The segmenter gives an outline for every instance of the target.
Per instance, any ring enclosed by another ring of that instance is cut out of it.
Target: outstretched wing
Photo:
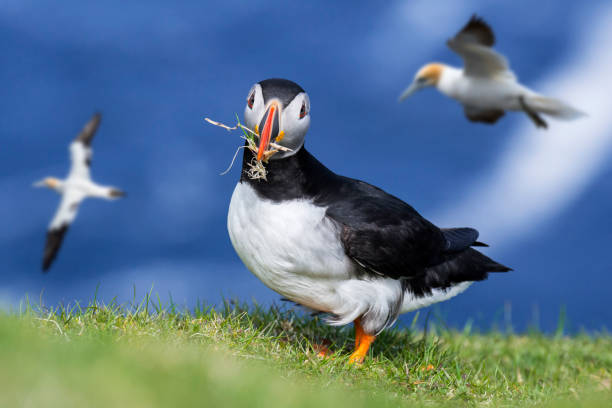
[[[71,160],[72,163],[69,178],[81,178],[90,179],[90,167],[92,155],[91,143],[101,120],[101,115],[96,112],[71,144],[70,146]]]
[[[490,26],[481,18],[474,14],[463,28],[457,33],[453,39],[465,43],[472,43],[488,47],[494,46],[495,42],[495,36]]]
[[[92,116],[89,122],[88,122],[74,140],[80,142],[84,145],[89,147],[94,137],[101,120],[101,114],[97,112]]]
[[[64,193],[55,215],[50,224],[47,231],[47,236],[44,250],[42,267],[43,271],[47,271],[56,257],[68,228],[75,218],[77,214],[80,203],[86,197],[82,192],[75,190],[69,190]]]
[[[501,75],[514,77],[514,75],[510,70],[507,59],[502,55],[496,52],[491,48],[495,42],[495,37],[493,32],[489,25],[482,19],[474,15],[464,27],[452,38],[447,41],[447,44],[451,50],[457,53],[464,60],[464,71],[467,76],[492,78]]]
[[[421,216],[411,206],[375,187],[363,182],[351,183],[351,191],[347,191],[343,200],[330,204],[325,214],[337,223],[340,229],[341,240],[346,254],[369,272],[394,278],[413,278],[422,275],[428,267],[434,266],[447,259],[449,253],[461,251],[473,245],[478,236],[477,231],[472,229],[441,230]]]

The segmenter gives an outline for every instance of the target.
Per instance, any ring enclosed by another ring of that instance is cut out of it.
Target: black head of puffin
[[[257,158],[260,160],[271,141],[292,150],[285,152],[279,152],[272,156],[271,160],[281,159],[293,155],[303,146],[305,137],[310,123],[310,104],[308,95],[297,83],[284,79],[273,78],[264,80],[255,84],[248,93],[244,116],[246,126],[257,133],[259,146]]]

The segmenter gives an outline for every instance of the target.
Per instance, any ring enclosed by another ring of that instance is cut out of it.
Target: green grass
[[[195,312],[180,312],[171,307],[153,307],[148,300],[137,306],[100,305],[44,310],[29,307],[19,313],[0,314],[0,406],[90,407],[233,406],[365,407],[454,405],[463,406],[558,406],[563,400],[565,405],[611,406],[612,338],[606,335],[548,336],[538,333],[523,335],[446,330],[430,325],[427,333],[413,329],[388,329],[377,339],[365,363],[359,367],[347,364],[353,340],[352,328],[334,328],[291,310],[227,305],[223,310],[201,308]],[[318,358],[312,344],[331,341],[332,358]]]

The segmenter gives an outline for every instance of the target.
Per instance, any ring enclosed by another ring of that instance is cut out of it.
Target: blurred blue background
[[[435,310],[451,325],[460,327],[471,318],[481,328],[508,321],[521,330],[534,323],[545,330],[554,329],[561,308],[566,307],[570,328],[595,331],[612,326],[611,289],[612,106],[610,102],[612,54],[612,5],[607,1],[577,2],[573,1],[507,2],[470,1],[306,2],[253,2],[65,1],[61,3],[7,0],[0,3],[0,79],[4,93],[0,101],[0,303],[14,308],[26,295],[52,304],[91,300],[98,285],[98,298],[126,301],[149,290],[188,308],[199,300],[216,304],[223,296],[269,303],[280,298],[249,273],[233,251],[226,229],[227,207],[240,170],[238,165],[221,177],[240,141],[239,136],[204,123],[205,115],[231,125],[242,111],[252,83],[274,76],[295,80],[310,93],[312,122],[306,147],[333,171],[373,183],[409,202],[426,217],[442,226],[470,226],[480,229],[481,239],[492,246],[485,252],[516,271],[493,276]],[[483,16],[498,34],[496,49],[505,54],[523,83],[551,96],[560,97],[588,113],[589,117],[571,123],[550,121],[549,131],[537,131],[524,115],[509,114],[493,126],[468,123],[459,104],[428,89],[399,105],[396,98],[424,62],[461,63],[444,44],[475,12]],[[40,266],[46,228],[60,200],[54,192],[31,188],[32,182],[48,175],[63,177],[69,169],[67,145],[96,109],[104,116],[94,144],[93,176],[96,181],[126,189],[129,197],[117,202],[85,201],[49,274],[41,274]]]

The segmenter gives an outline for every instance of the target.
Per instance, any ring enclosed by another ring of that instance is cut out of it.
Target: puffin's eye
[[[247,100],[247,104],[250,109],[252,109],[254,104],[255,94],[255,92],[252,92]]]
[[[305,102],[303,102],[300,111],[299,118],[301,119],[305,117],[307,113]]]

